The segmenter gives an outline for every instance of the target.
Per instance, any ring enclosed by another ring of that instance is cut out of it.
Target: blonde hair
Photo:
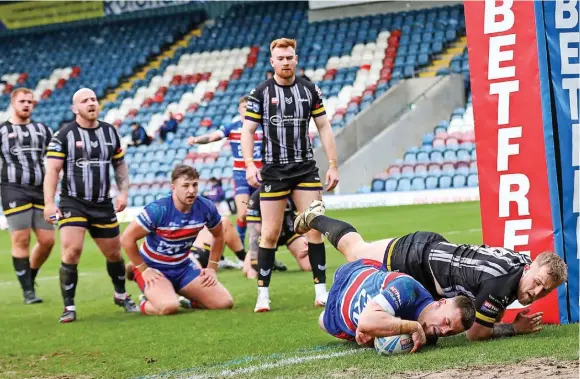
[[[549,272],[548,274],[553,282],[556,284],[560,284],[567,281],[567,266],[561,257],[556,254],[552,252],[547,251],[538,255],[535,260],[539,267],[548,266],[549,268]]]
[[[34,97],[34,93],[31,89],[23,87],[21,87],[13,90],[11,94],[11,101],[13,101],[18,94],[22,94],[31,95]]]
[[[290,47],[296,50],[296,41],[295,39],[281,38],[279,39],[273,40],[270,45],[270,49],[271,53],[275,48],[286,48]]]

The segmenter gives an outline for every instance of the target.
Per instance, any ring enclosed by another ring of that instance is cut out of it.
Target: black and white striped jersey
[[[323,104],[321,91],[316,84],[296,76],[294,83],[286,86],[277,84],[273,77],[263,82],[250,92],[247,104],[245,118],[262,124],[263,130],[262,159],[265,164],[278,164],[299,163],[313,160],[313,153],[308,130],[311,117],[315,118],[326,114]]]
[[[100,120],[97,128],[84,128],[75,122],[65,125],[56,131],[48,147],[47,158],[64,160],[61,188],[61,196],[73,197],[96,203],[110,202],[110,175],[111,163],[122,160],[124,156],[119,135],[113,126]]]
[[[508,249],[497,247],[466,245],[458,245],[446,242],[441,242],[430,249],[428,257],[430,267],[434,277],[444,293],[446,297],[452,297],[463,293],[474,300],[476,309],[476,322],[489,327],[493,326],[494,322],[499,319],[507,306],[517,299],[519,282],[526,266],[532,263],[531,259],[526,255],[518,253]]]
[[[1,183],[6,184],[6,183],[32,186],[42,186],[45,172],[44,167],[44,158],[47,148],[52,136],[52,130],[47,126],[39,122],[32,122],[22,125],[16,124],[6,121],[0,125],[0,141]]]

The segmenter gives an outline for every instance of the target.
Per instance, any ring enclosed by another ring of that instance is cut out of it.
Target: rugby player
[[[121,252],[118,223],[116,213],[124,210],[127,204],[129,184],[129,173],[119,135],[113,125],[98,120],[99,106],[96,94],[90,89],[84,88],[77,91],[73,96],[72,110],[76,116],[74,121],[62,127],[55,133],[48,147],[46,175],[44,182],[44,198],[45,204],[44,215],[46,222],[59,221],[62,254],[59,275],[65,309],[58,322],[65,323],[76,321],[76,309],[74,299],[78,281],[78,272],[77,268],[83,248],[85,232],[87,230],[106,259],[108,273],[112,280],[114,288],[114,304],[124,308],[128,312],[139,312],[138,308],[125,291],[125,267]],[[110,196],[110,180],[109,173],[112,164],[119,193],[114,204]],[[55,195],[61,170],[63,172],[61,186],[61,199],[58,207],[55,203]]]
[[[186,165],[177,165],[171,173],[172,191],[171,196],[155,201],[147,205],[138,217],[127,227],[121,238],[122,245],[134,268],[135,279],[144,295],[140,301],[141,313],[148,315],[167,315],[176,313],[180,305],[177,294],[205,309],[225,309],[233,307],[233,299],[225,287],[217,280],[216,273],[218,262],[225,244],[221,218],[213,202],[198,195],[198,181],[199,175],[195,169]],[[201,269],[189,257],[190,249],[198,234],[206,225],[214,238],[207,268]],[[140,248],[137,243],[144,238]]]
[[[234,191],[234,199],[236,207],[237,219],[236,225],[238,234],[244,246],[247,227],[246,216],[246,205],[250,195],[257,189],[248,184],[245,173],[246,169],[242,154],[240,143],[242,127],[248,97],[244,96],[239,99],[238,113],[240,118],[212,133],[196,137],[189,137],[188,141],[190,145],[199,144],[205,144],[218,141],[224,138],[228,138],[234,159],[233,167]],[[253,152],[253,158],[257,167],[261,168],[261,143],[263,137],[261,129],[254,132],[254,138],[255,144]],[[237,255],[240,261],[244,262],[245,254]]]
[[[303,233],[313,228],[324,234],[333,245],[338,250],[350,261],[365,258],[383,262],[383,269],[405,273],[416,279],[435,297],[449,298],[464,293],[475,303],[476,315],[475,324],[467,332],[467,339],[475,340],[504,337],[541,331],[542,311],[528,316],[529,310],[524,310],[517,315],[513,324],[498,323],[508,305],[517,300],[523,305],[528,305],[545,296],[567,280],[567,266],[559,256],[550,252],[540,253],[533,262],[528,256],[505,248],[450,243],[440,234],[429,232],[417,232],[400,237],[381,240],[370,243],[366,243],[354,227],[345,222],[324,216],[324,206],[322,202],[314,202],[307,211],[299,215],[296,220],[295,228],[298,233]]]
[[[44,200],[42,187],[45,171],[43,160],[53,132],[47,125],[30,120],[34,107],[33,91],[26,88],[17,88],[12,92],[10,101],[12,112],[10,119],[0,125],[0,190],[3,210],[6,217],[11,241],[11,252],[14,269],[23,291],[24,304],[42,303],[42,299],[36,296],[34,285],[39,270],[50,254],[55,240],[54,226],[43,219]],[[31,230],[35,233],[37,241],[30,254],[30,244]]]
[[[326,174],[326,191],[332,191],[338,183],[337,155],[333,132],[324,109],[321,90],[315,84],[297,76],[296,69],[298,58],[295,51],[296,40],[281,38],[271,42],[270,47],[271,55],[270,62],[275,72],[274,77],[263,82],[251,91],[249,95],[242,131],[242,151],[246,168],[246,177],[250,185],[258,187],[261,181],[260,193],[262,225],[261,236],[258,257],[258,296],[254,312],[270,311],[269,287],[278,239],[282,227],[287,200],[290,195],[299,210],[304,211],[313,200],[321,199],[322,184],[308,133],[310,118],[314,119],[324,149],[329,160],[329,169]],[[315,230],[307,234],[309,259],[312,269],[314,281],[316,306],[324,306],[328,295],[326,287],[326,255],[322,236]],[[261,123],[264,135],[262,145],[262,158],[263,166],[261,171],[254,161],[254,133]]]
[[[423,286],[409,275],[381,270],[381,263],[370,259],[361,259],[343,265],[337,269],[325,309],[319,317],[319,325],[321,329],[338,338],[357,341],[359,345],[372,344],[375,337],[385,337],[406,334],[411,335],[414,345],[412,352],[416,351],[429,340],[461,333],[472,326],[476,314],[472,301],[465,296],[457,296],[453,298],[436,301]]]

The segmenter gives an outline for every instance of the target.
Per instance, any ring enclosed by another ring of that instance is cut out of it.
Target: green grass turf
[[[0,378],[50,377],[67,378],[128,378],[165,373],[165,377],[217,376],[234,374],[244,377],[272,377],[279,376],[320,377],[344,373],[355,366],[368,376],[406,370],[431,370],[449,367],[519,361],[531,357],[547,356],[563,360],[578,359],[578,325],[546,327],[540,334],[495,341],[468,344],[463,335],[440,341],[438,348],[424,349],[421,353],[407,356],[380,357],[371,349],[356,349],[354,345],[337,340],[318,330],[317,321],[320,310],[313,307],[314,293],[310,273],[297,272],[296,262],[282,248],[277,256],[289,266],[289,272],[274,274],[271,285],[272,313],[253,314],[256,295],[256,282],[244,279],[239,271],[220,272],[219,278],[234,295],[235,309],[228,311],[183,311],[171,317],[145,317],[138,314],[126,314],[112,303],[112,285],[106,272],[105,261],[88,237],[79,267],[80,276],[77,297],[78,321],[62,326],[56,322],[63,308],[57,279],[60,248],[58,244],[39,276],[38,294],[46,300],[43,305],[24,306],[10,259],[10,241],[7,232],[0,232],[2,263],[0,271]],[[413,206],[334,211],[328,214],[352,222],[368,241],[420,230],[441,232],[454,242],[481,243],[479,203]],[[328,252],[328,276],[330,280],[336,268],[346,261],[330,246]],[[136,300],[139,293],[135,283],[129,283],[128,289]],[[300,362],[322,354],[334,358]],[[271,364],[269,369],[257,368],[259,364]]]

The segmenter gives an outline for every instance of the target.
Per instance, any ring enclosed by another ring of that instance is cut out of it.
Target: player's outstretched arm
[[[361,333],[370,337],[386,337],[409,333],[412,337],[415,345],[411,352],[414,352],[426,343],[426,337],[422,327],[418,322],[403,320],[393,316],[385,311],[383,307],[374,300],[370,300],[360,316],[357,329],[357,334]]]
[[[249,184],[254,187],[259,187],[259,182],[257,181],[261,179],[259,171],[255,165],[253,160],[254,144],[254,134],[258,127],[258,122],[252,121],[247,119],[243,121],[241,137],[241,145],[242,153],[246,167],[246,178]]]
[[[121,245],[125,251],[129,259],[137,270],[140,271],[147,286],[152,286],[155,281],[163,277],[163,276],[158,270],[150,268],[143,260],[139,253],[137,242],[148,235],[149,231],[145,230],[137,221],[132,221],[122,234],[120,239]]]
[[[44,182],[43,183],[44,201],[45,205],[44,214],[45,220],[50,223],[56,221],[50,218],[57,214],[60,218],[62,215],[57,207],[55,203],[55,195],[59,179],[59,175],[62,170],[64,164],[64,160],[56,159],[47,159]]]
[[[188,141],[189,145],[202,144],[207,144],[209,143],[218,141],[225,137],[223,135],[220,131],[216,131],[211,133],[206,134],[196,137],[192,136],[188,138]]]
[[[469,341],[485,340],[493,337],[494,328],[485,326],[480,324],[476,322],[466,333],[466,335]]]
[[[327,191],[330,191],[335,188],[339,181],[337,162],[337,155],[335,139],[328,117],[324,114],[315,118],[314,120],[319,133],[322,146],[329,161],[329,168],[326,177],[325,185],[327,186]]]

